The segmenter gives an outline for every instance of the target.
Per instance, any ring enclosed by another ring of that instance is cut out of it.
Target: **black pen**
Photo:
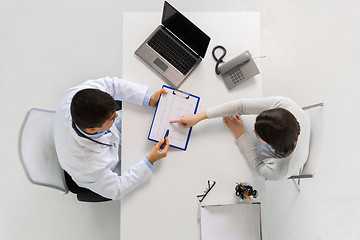
[[[168,129],[165,134],[164,138],[164,142],[163,143],[160,147],[160,151],[161,150],[165,147],[166,141],[166,137],[168,137],[169,133],[169,129]]]

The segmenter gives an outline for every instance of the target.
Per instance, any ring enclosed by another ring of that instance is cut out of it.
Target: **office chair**
[[[298,191],[300,192],[300,180],[303,178],[312,178],[314,177],[317,166],[320,159],[320,155],[322,146],[323,134],[323,117],[324,103],[317,103],[319,104],[310,105],[302,108],[308,116],[310,120],[310,124],[311,128],[310,135],[309,151],[308,158],[304,165],[300,170],[298,175],[294,175],[288,178],[293,180]]]
[[[66,183],[63,170],[60,165],[56,153],[53,137],[53,122],[55,111],[37,108],[30,108],[27,112],[20,131],[19,140],[19,156],[27,176],[32,183],[60,190],[65,193],[68,193],[68,189]]]
[[[20,130],[19,139],[19,156],[26,174],[30,181],[35,184],[52,188],[59,190],[66,194],[69,192],[68,184],[75,184],[68,181],[65,177],[65,173],[59,163],[55,148],[53,130],[55,111],[33,107],[27,112]],[[87,189],[88,190],[81,193],[77,193],[77,200],[85,202],[100,202],[109,200]]]

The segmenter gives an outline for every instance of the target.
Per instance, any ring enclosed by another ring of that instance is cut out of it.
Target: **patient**
[[[225,103],[196,114],[183,115],[180,119],[170,121],[170,123],[180,123],[186,128],[193,126],[204,119],[208,119],[222,117],[225,124],[234,134],[236,138],[235,143],[239,149],[245,156],[258,173],[266,179],[275,180],[286,178],[297,173],[307,160],[309,148],[310,130],[310,122],[301,107],[292,100],[284,97],[267,97],[265,98],[257,98],[241,99]],[[253,131],[259,141],[253,143],[245,132],[241,115],[252,115],[254,114],[258,115],[256,119]]]

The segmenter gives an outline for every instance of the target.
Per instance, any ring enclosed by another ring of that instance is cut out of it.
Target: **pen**
[[[166,137],[168,137],[169,133],[169,129],[168,129],[165,134],[164,138],[164,142],[163,143],[160,147],[160,151],[161,150],[165,147],[166,141]]]

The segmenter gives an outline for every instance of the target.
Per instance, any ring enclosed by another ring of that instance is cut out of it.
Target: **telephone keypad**
[[[240,66],[235,68],[234,69],[229,71],[229,75],[231,80],[232,80],[233,84],[236,84],[241,81],[245,79],[244,75],[240,69]]]

